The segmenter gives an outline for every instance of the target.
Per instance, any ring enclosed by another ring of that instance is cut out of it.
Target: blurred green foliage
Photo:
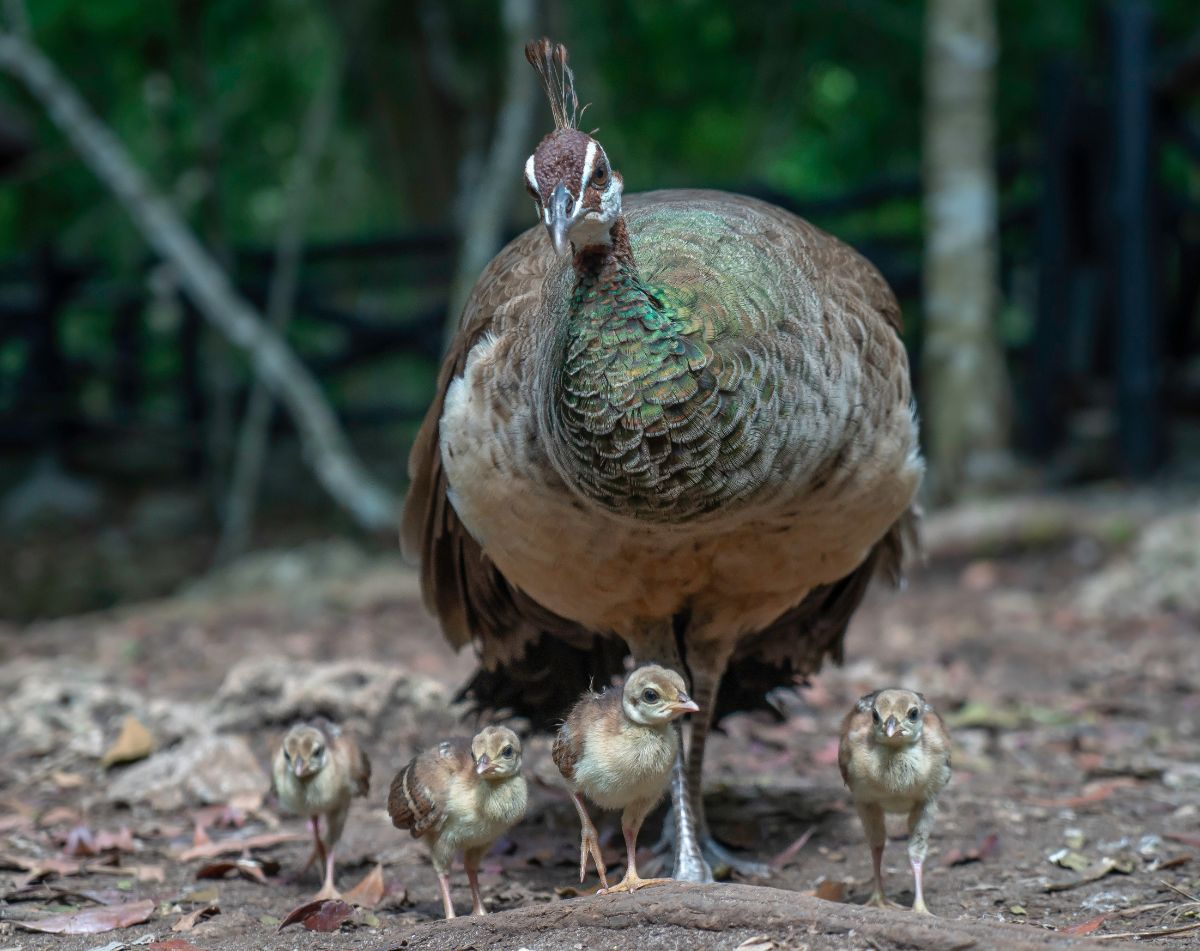
[[[177,2],[38,0],[29,7],[36,39],[213,244],[270,242],[281,212],[282,183],[305,109],[323,71],[344,62],[348,78],[310,229],[314,237],[338,237],[450,223],[464,159],[486,141],[498,96],[502,36],[496,0],[260,0],[181,0]],[[756,182],[801,197],[830,194],[881,174],[914,171],[919,161],[923,4],[909,0],[806,0],[799,2],[693,0],[580,3],[548,0],[541,7],[546,31],[570,44],[582,100],[590,103],[584,127],[595,126],[632,190],[693,184],[735,187]],[[37,129],[39,152],[0,195],[0,256],[45,243],[132,266],[144,253],[123,214],[33,107],[9,86],[2,94],[24,105]],[[1095,0],[997,0],[1002,46],[997,85],[1000,146],[1030,147],[1036,134],[1039,68],[1049,55],[1095,59],[1103,7]],[[1181,39],[1198,28],[1194,0],[1156,2],[1163,37]],[[520,192],[520,169],[493,185]],[[892,223],[903,231],[917,228],[920,220],[909,212]],[[541,109],[536,127],[546,129],[549,117]]]

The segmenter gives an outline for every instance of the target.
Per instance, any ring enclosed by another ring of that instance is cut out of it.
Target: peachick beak
[[[492,767],[491,761],[487,755],[482,755],[476,763],[476,771],[477,775],[482,775],[490,771]]]
[[[889,716],[886,721],[885,728],[886,734],[888,738],[892,738],[897,731],[899,725],[897,719],[893,716]]]
[[[681,693],[678,698],[672,706],[672,709],[679,714],[699,712],[699,706],[689,697],[685,694]]]
[[[551,194],[547,208],[549,216],[547,223],[547,228],[556,253],[563,254],[570,250],[569,229],[574,220],[570,212],[572,197],[564,185],[560,183],[556,186]]]
[[[305,767],[305,761],[298,757],[293,760],[293,770],[294,774],[297,778],[301,778],[303,775]]]

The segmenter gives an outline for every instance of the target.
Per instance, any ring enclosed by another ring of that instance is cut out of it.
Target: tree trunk
[[[952,500],[970,486],[994,481],[1008,465],[1009,414],[1006,372],[996,333],[998,289],[997,194],[993,162],[993,100],[995,67],[998,52],[993,0],[928,0],[926,10],[924,159],[926,244],[925,250],[923,415],[927,430],[932,495],[940,501]]]
[[[150,184],[125,149],[37,47],[12,31],[0,35],[0,68],[22,82],[99,179],[115,194],[146,241],[177,270],[181,285],[204,317],[250,356],[256,372],[287,407],[304,441],[308,463],[331,496],[349,511],[364,528],[378,531],[394,526],[399,506],[394,495],[368,475],[353,453],[318,383],[276,332],[266,326],[254,309],[235,291],[227,277],[166,200]]]

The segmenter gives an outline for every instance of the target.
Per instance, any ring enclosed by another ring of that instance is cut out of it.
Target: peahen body
[[[699,797],[704,748],[723,678],[730,672],[725,699],[739,707],[818,668],[825,656],[839,656],[845,627],[877,570],[895,575],[922,470],[897,302],[879,273],[856,252],[798,217],[761,201],[715,191],[659,191],[622,199],[623,182],[597,140],[573,128],[573,91],[563,49],[544,41],[526,49],[546,81],[557,125],[530,157],[525,176],[542,224],[515,239],[487,267],[470,297],[410,459],[411,489],[404,522],[404,544],[421,557],[424,594],[452,645],[475,644],[484,665],[475,693],[525,711],[560,716],[581,683],[609,672],[628,648],[636,660],[686,669],[698,705],[685,770],[678,770],[672,796],[677,812],[676,875],[694,880],[709,876],[704,854],[728,859],[709,838]]]

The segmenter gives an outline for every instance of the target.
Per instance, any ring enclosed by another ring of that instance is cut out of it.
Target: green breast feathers
[[[591,263],[581,255],[563,329],[553,405],[573,481],[586,495],[617,514],[658,521],[673,521],[709,513],[754,491],[769,462],[762,438],[776,423],[781,407],[776,381],[780,363],[768,370],[767,351],[758,346],[780,308],[779,289],[767,277],[779,264],[745,242],[716,214],[676,206],[629,216],[635,263],[598,258]]]

